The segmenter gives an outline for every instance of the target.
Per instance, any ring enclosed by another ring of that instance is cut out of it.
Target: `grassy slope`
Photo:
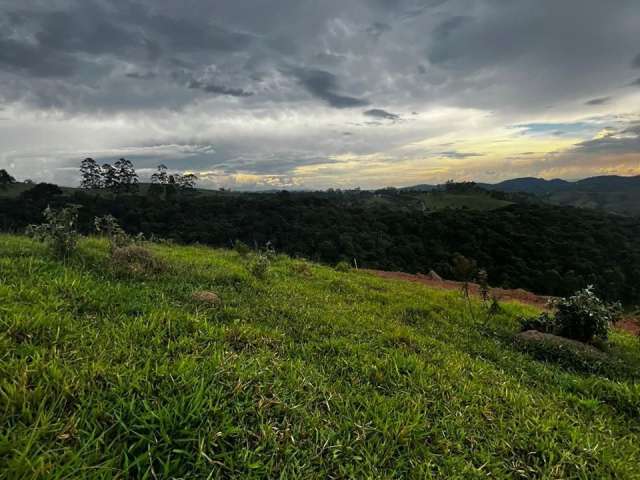
[[[457,293],[428,290],[420,285],[383,280],[360,273],[340,273],[313,264],[308,277],[298,261],[279,257],[266,280],[253,279],[236,253],[199,247],[152,246],[153,250],[173,264],[173,271],[154,279],[120,279],[109,274],[106,244],[94,239],[82,241],[80,254],[66,266],[47,257],[42,247],[20,237],[0,237],[0,478],[208,478],[224,477],[251,478],[480,478],[490,474],[499,478],[638,478],[640,461],[640,386],[629,379],[572,373],[552,364],[539,363],[512,347],[509,337],[517,328],[515,316],[532,309],[508,304],[504,313],[487,320],[478,310],[474,323]],[[214,310],[192,303],[190,293],[200,288],[217,290],[225,306]],[[638,365],[638,347],[630,336],[613,334],[613,351]]]

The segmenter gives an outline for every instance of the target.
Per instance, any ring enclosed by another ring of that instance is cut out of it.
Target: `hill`
[[[633,478],[640,462],[640,390],[631,372],[604,365],[593,371],[575,371],[552,362],[541,362],[518,350],[511,341],[519,315],[535,313],[532,307],[504,303],[502,311],[491,317],[475,302],[472,315],[459,293],[430,290],[421,285],[380,279],[365,273],[343,272],[278,255],[264,280],[249,274],[247,261],[234,252],[198,247],[148,245],[170,268],[154,276],[123,276],[112,272],[104,240],[83,240],[78,254],[65,264],[49,258],[41,246],[21,237],[2,235],[0,239],[0,313],[0,477],[9,478],[402,478],[540,477],[555,478]],[[639,368],[640,354],[630,335],[614,332],[609,355]],[[192,299],[193,291],[215,290],[222,304],[212,307]]]
[[[568,182],[560,179],[548,180],[532,178],[513,179],[493,185],[487,185],[487,189],[509,192],[522,192],[536,195],[545,201],[554,204],[596,209],[624,215],[640,215],[640,176],[625,177],[617,176],[599,176],[572,182]]]
[[[482,183],[472,184],[485,190],[513,194],[528,194],[530,198],[520,198],[514,195],[508,200],[530,202],[541,201],[552,204],[601,210],[621,215],[636,216],[640,215],[640,176],[621,176],[609,175],[588,178],[576,181],[568,181],[560,179],[547,180],[540,178],[528,177],[511,179],[494,184]],[[418,185],[402,189],[408,191],[427,191],[442,190],[443,186]]]

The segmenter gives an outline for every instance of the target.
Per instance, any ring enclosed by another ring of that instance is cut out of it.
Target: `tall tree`
[[[119,186],[119,181],[116,169],[111,165],[106,163],[101,166],[101,183],[102,187],[113,192],[116,192]]]
[[[157,171],[151,177],[151,184],[159,184],[163,185],[168,183],[168,179],[167,168],[163,163],[157,167]]]
[[[1,169],[0,172],[0,189],[5,190],[7,189],[8,185],[12,184],[16,182],[15,178],[8,173],[5,169]]]
[[[102,170],[95,160],[91,158],[87,158],[82,161],[80,169],[81,179],[81,188],[86,189],[97,189],[102,188]]]
[[[122,192],[131,192],[137,190],[139,181],[138,176],[131,161],[121,158],[114,165],[118,182],[118,190]]]

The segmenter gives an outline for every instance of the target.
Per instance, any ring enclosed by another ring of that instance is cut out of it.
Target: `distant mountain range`
[[[569,205],[586,208],[594,208],[625,215],[640,215],[640,176],[623,176],[609,175],[588,178],[576,181],[568,181],[560,179],[549,180],[531,177],[511,179],[496,184],[478,183],[478,186],[487,190],[501,191],[511,193],[525,193],[536,197],[546,202],[561,205]],[[423,184],[405,188],[409,190],[430,191],[438,188],[438,186]]]

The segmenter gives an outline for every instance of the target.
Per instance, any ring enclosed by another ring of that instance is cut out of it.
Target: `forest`
[[[484,201],[499,202],[481,211],[465,207],[430,209],[423,200],[425,193],[390,189],[379,191],[274,192],[259,193],[195,190],[195,178],[176,176],[178,183],[161,167],[151,186],[128,179],[126,185],[135,185],[136,189],[91,185],[83,190],[62,188],[49,184],[34,185],[18,195],[4,197],[0,203],[0,230],[21,233],[29,224],[39,223],[46,206],[54,208],[72,204],[80,206],[79,229],[84,233],[92,233],[94,217],[112,214],[128,233],[186,244],[195,243],[231,247],[238,240],[258,250],[268,244],[280,252],[329,264],[345,261],[357,267],[417,273],[433,270],[444,278],[458,279],[452,260],[457,256],[464,256],[486,271],[491,285],[509,288],[522,288],[541,294],[564,296],[588,285],[594,285],[603,298],[631,304],[640,304],[640,220],[591,210],[543,204],[499,192],[484,192],[472,184],[448,185],[445,198],[474,193]]]

